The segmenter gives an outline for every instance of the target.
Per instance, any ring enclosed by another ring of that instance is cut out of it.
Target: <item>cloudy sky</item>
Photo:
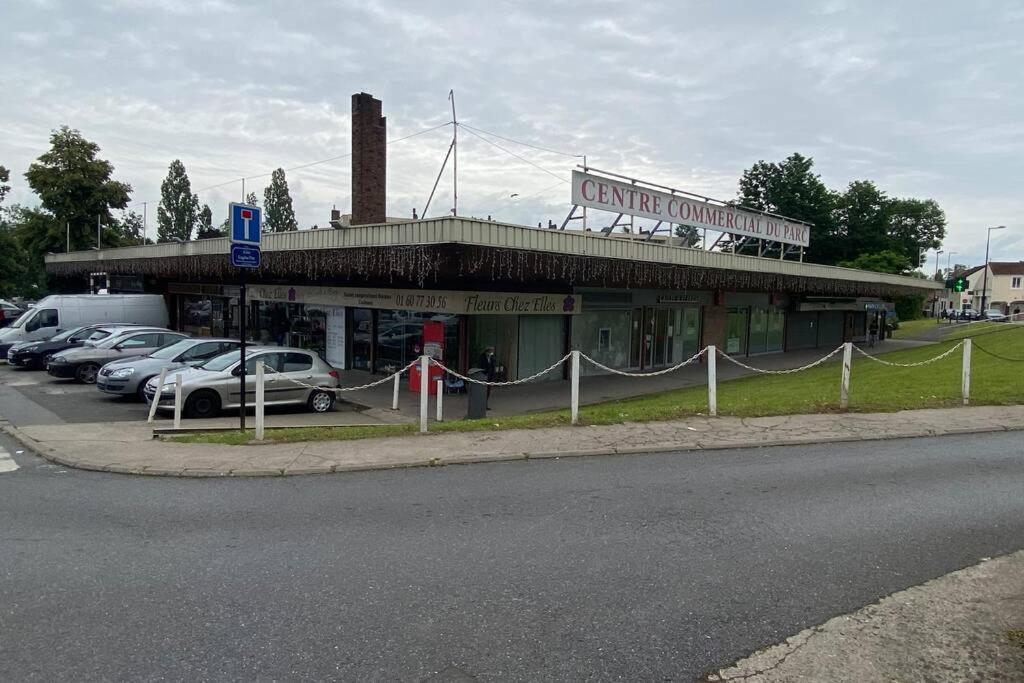
[[[509,2],[329,0],[282,2],[247,0],[21,0],[5,3],[0,45],[0,84],[4,95],[0,161],[14,172],[13,202],[34,203],[21,174],[46,147],[50,130],[67,123],[98,143],[139,204],[146,200],[151,231],[162,178],[171,159],[182,159],[196,189],[222,184],[199,194],[218,217],[241,196],[241,177],[260,194],[273,167],[291,168],[349,153],[350,95],[363,90],[383,100],[392,141],[451,120],[447,92],[454,88],[461,123],[555,151],[544,151],[489,137],[533,166],[462,130],[459,140],[459,213],[527,224],[563,219],[570,206],[567,179],[580,153],[594,166],[725,199],[734,198],[739,174],[758,159],[779,160],[795,150],[813,157],[824,182],[839,190],[855,179],[873,179],[891,195],[935,198],[947,212],[950,228],[945,248],[955,262],[976,263],[983,259],[985,227],[1006,223],[1009,229],[993,233],[993,259],[1024,259],[1024,93],[1022,87],[1024,8],[1019,2],[731,2],[556,0]],[[451,136],[448,126],[389,146],[389,215],[406,216],[423,207]],[[301,227],[325,223],[332,206],[349,211],[349,159],[342,158],[288,173]],[[443,179],[430,214],[451,208],[451,177]]]

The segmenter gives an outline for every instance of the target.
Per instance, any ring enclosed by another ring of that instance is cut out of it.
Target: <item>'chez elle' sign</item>
[[[755,238],[804,246],[808,246],[810,225],[733,207],[722,206],[580,171],[572,171],[572,201],[576,205],[676,224],[681,224]]]
[[[568,294],[473,292],[438,290],[418,290],[269,285],[248,285],[250,299],[330,306],[341,306],[458,314],[540,314],[557,315],[579,313],[582,302],[580,295]]]

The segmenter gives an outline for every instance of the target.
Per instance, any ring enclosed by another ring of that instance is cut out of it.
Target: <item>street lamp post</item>
[[[993,230],[1005,229],[1006,226],[1002,225],[988,228],[986,244],[986,253],[983,277],[983,282],[981,300],[980,314],[984,316],[987,309],[986,305],[987,291],[987,276],[989,265],[989,250],[991,234]]]

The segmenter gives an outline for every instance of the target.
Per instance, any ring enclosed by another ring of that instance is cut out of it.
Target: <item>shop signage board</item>
[[[329,306],[323,306],[326,319],[325,352],[327,362],[336,368],[345,369],[345,307]]]
[[[230,250],[230,262],[233,267],[254,269],[260,267],[261,261],[261,252],[259,247],[246,244],[232,244]]]
[[[810,226],[799,222],[742,209],[714,204],[705,201],[581,171],[572,171],[572,201],[575,205],[675,224],[682,224],[749,237],[802,246],[809,246]]]
[[[536,315],[562,315],[579,313],[582,306],[582,297],[576,294],[522,293],[385,289],[304,286],[249,285],[249,294],[252,299],[321,305],[416,311],[451,314]]]

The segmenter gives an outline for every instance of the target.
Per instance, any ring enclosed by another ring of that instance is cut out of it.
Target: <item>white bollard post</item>
[[[427,433],[428,429],[428,412],[429,390],[429,378],[428,374],[429,370],[430,357],[426,355],[420,356],[420,364],[421,376],[419,390],[420,388],[420,433]]]
[[[154,419],[160,397],[162,393],[164,383],[166,379],[167,369],[163,368],[161,370],[157,384],[157,389],[152,402],[150,405],[149,413],[147,422],[152,423]]]
[[[713,417],[717,415],[717,350],[715,345],[707,345],[708,371],[708,401],[709,415]]]
[[[398,410],[399,406],[399,399],[400,383],[401,373],[397,373],[394,377],[393,395],[392,406],[392,410]]]
[[[579,385],[580,363],[580,354],[579,350],[571,350],[571,424],[575,425],[578,424],[579,412]]]
[[[182,407],[182,376],[179,372],[175,378],[175,392],[174,415],[174,428],[179,429],[181,425]]]
[[[437,395],[436,402],[436,422],[443,422],[443,410],[442,406],[443,402],[443,379],[438,379],[436,382]]]
[[[844,410],[848,408],[849,398],[849,388],[852,360],[852,342],[845,342],[844,347],[840,392],[840,408]]]
[[[969,404],[970,383],[972,339],[967,337],[964,341],[962,360],[962,401],[965,406]]]
[[[256,384],[255,391],[255,440],[260,441],[264,440],[265,426],[264,418],[265,398],[265,388],[264,384],[265,376],[264,364],[258,361],[256,365],[255,380]]]

